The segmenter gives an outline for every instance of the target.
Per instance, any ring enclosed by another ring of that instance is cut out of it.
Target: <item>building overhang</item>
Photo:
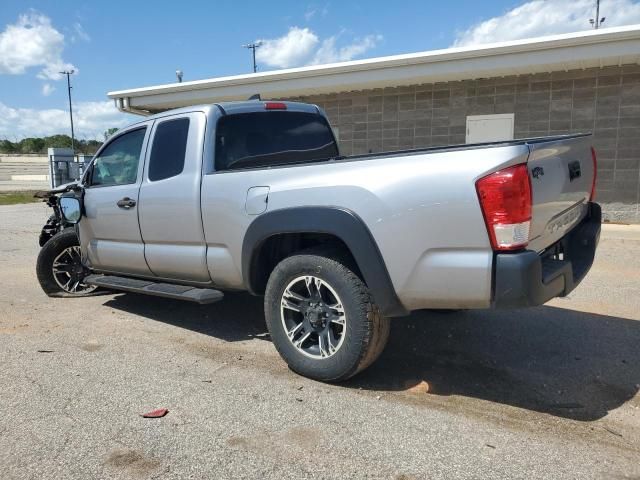
[[[191,105],[246,99],[257,93],[264,98],[283,98],[419,84],[542,73],[567,70],[635,64],[640,62],[640,25],[628,26],[490,44],[474,47],[461,47],[329,64],[207,79],[110,92],[109,96],[121,111],[143,115]]]

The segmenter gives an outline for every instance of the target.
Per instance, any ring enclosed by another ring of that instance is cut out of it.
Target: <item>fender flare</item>
[[[352,211],[338,207],[309,206],[279,209],[264,213],[256,218],[249,226],[244,237],[242,249],[242,275],[248,291],[253,294],[257,294],[252,278],[252,272],[256,270],[259,259],[258,253],[266,240],[274,235],[290,233],[321,233],[333,235],[341,240],[350,250],[364,279],[383,315],[390,317],[407,315],[409,313],[402,305],[398,299],[382,256],[374,239],[363,220]]]

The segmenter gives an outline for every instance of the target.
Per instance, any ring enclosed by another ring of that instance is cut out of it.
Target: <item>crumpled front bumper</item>
[[[492,306],[496,308],[515,308],[541,305],[555,297],[568,295],[583,279],[592,266],[601,231],[601,207],[595,203],[589,203],[589,211],[585,219],[557,243],[549,248],[546,252],[561,251],[563,255],[561,260],[557,255],[544,254],[540,255],[533,251],[527,251],[512,253],[495,253],[494,264]]]

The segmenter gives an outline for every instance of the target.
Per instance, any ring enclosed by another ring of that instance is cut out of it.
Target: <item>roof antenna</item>
[[[261,99],[261,97],[259,93],[253,95],[247,100],[256,100],[260,101]]]

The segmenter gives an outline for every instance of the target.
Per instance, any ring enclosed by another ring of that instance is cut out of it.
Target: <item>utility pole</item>
[[[605,17],[600,18],[600,0],[596,0],[596,14],[595,18],[591,18],[590,20],[590,24],[592,25],[594,29],[598,29],[605,20],[607,18]]]
[[[68,91],[69,113],[70,113],[71,136],[71,143],[72,143],[71,147],[75,155],[75,143],[74,132],[73,117],[72,110],[71,91],[72,87],[70,83],[70,75],[74,74],[75,71],[73,70],[58,72],[61,74],[66,75],[67,79]]]
[[[243,48],[246,48],[252,50],[253,66],[253,72],[255,73],[257,72],[256,55],[256,49],[262,46],[263,42],[262,41],[259,41],[244,45],[243,44]]]

